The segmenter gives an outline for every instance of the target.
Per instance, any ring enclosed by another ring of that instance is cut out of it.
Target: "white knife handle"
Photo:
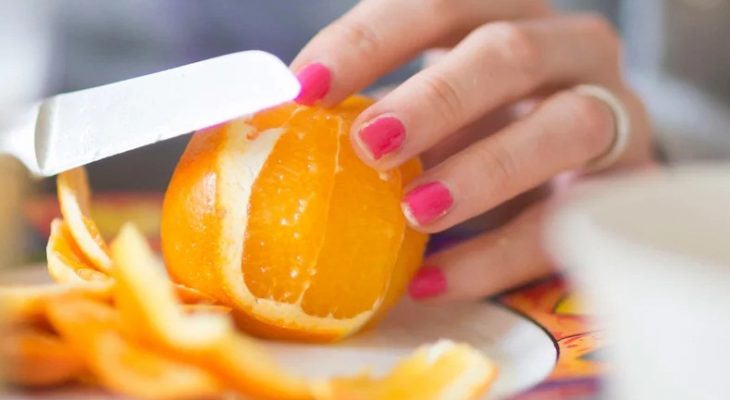
[[[35,129],[40,103],[37,103],[17,113],[8,121],[0,127],[0,155],[5,154],[13,156],[19,160],[35,175],[40,175],[40,171],[38,167],[35,148]]]

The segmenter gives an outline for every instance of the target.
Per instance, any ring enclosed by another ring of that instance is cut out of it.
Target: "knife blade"
[[[47,99],[19,114],[19,122],[0,131],[0,152],[12,153],[38,175],[48,176],[95,161],[256,112],[294,99],[300,90],[298,81],[285,64],[274,55],[255,50],[234,53],[123,81],[80,91],[62,94]]]

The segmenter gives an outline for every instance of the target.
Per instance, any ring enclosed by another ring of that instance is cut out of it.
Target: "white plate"
[[[396,307],[378,328],[361,334],[336,344],[322,345],[261,341],[262,345],[283,365],[293,372],[312,378],[357,373],[368,367],[376,376],[387,372],[399,359],[413,351],[418,346],[444,338],[468,343],[482,351],[499,365],[500,374],[488,398],[496,399],[512,395],[527,389],[545,379],[553,368],[557,357],[555,346],[546,333],[532,322],[500,306],[488,302],[468,303],[443,306],[426,306],[406,301]],[[3,274],[1,281],[22,283],[49,281],[43,268],[34,267],[10,274]],[[69,389],[35,393],[29,397],[61,399],[99,396],[86,390]]]

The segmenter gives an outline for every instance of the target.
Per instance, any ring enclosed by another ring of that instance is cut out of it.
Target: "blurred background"
[[[244,0],[118,0],[110,3],[93,0],[66,0],[59,2],[40,0],[0,0],[0,129],[18,105],[49,95],[81,89],[153,72],[226,53],[255,48],[269,50],[288,62],[317,31],[350,8],[356,2],[351,0],[264,1]],[[730,35],[730,0],[562,0],[552,2],[560,9],[598,11],[613,21],[624,38],[627,76],[642,95],[653,116],[659,144],[671,163],[730,158],[730,49],[725,41]],[[29,201],[53,190],[53,180],[33,181],[15,160],[0,157],[0,265],[17,264],[24,261],[33,241],[22,227],[43,209],[28,206]],[[89,168],[92,185],[97,191],[128,191],[157,193],[163,191],[187,139],[183,137],[93,164]],[[383,79],[374,86],[399,82],[419,69],[419,59]]]

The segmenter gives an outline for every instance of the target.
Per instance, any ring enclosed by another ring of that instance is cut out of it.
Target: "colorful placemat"
[[[515,311],[540,326],[552,338],[558,354],[555,368],[543,383],[516,397],[521,400],[554,399],[579,399],[599,398],[601,377],[605,369],[605,365],[602,355],[606,340],[601,330],[596,329],[590,315],[583,308],[580,301],[571,289],[564,278],[556,276],[501,294],[495,298],[496,302]]]
[[[560,276],[553,276],[495,296],[492,300],[540,326],[552,340],[558,355],[554,369],[547,379],[531,389],[516,396],[514,400],[587,399],[600,398],[601,377],[605,370],[605,363],[602,356],[605,345],[605,338],[600,329],[596,329],[589,312],[585,310],[565,279]],[[145,233],[155,247],[159,249],[159,225],[162,196],[158,193],[102,193],[95,196],[93,216],[104,236],[111,237],[124,222],[133,222]],[[50,222],[60,214],[55,196],[35,198],[27,202],[23,210],[30,228],[27,253],[29,262],[36,262],[45,260],[44,249],[49,233]],[[433,247],[440,247],[459,239],[442,237],[434,240]]]

